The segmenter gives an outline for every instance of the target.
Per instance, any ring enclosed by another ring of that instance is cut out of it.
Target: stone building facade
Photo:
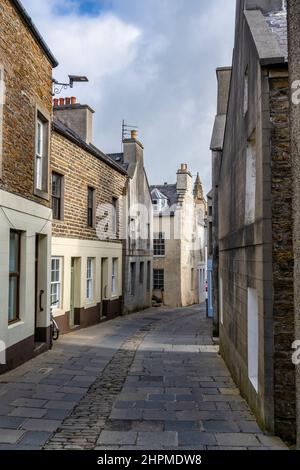
[[[292,232],[292,202],[291,187],[292,171],[290,149],[289,116],[289,92],[287,54],[287,32],[285,3],[280,0],[238,0],[234,54],[225,132],[221,161],[218,193],[219,233],[219,297],[220,342],[221,352],[243,394],[256,414],[262,426],[290,442],[295,440],[295,372],[291,357],[294,334],[293,273],[294,262]]]
[[[296,0],[288,0],[288,17],[289,61],[290,89],[290,118],[291,140],[291,151],[293,179],[293,215],[294,227],[293,231],[294,255],[294,298],[295,320],[295,342],[294,346],[299,352],[300,344],[300,178],[300,82],[300,3]],[[296,399],[297,421],[297,448],[300,449],[300,373],[299,354],[296,350]]]
[[[71,103],[69,99],[55,101],[51,153],[53,228],[51,272],[51,303],[54,309],[54,315],[62,332],[67,332],[76,327],[87,327],[122,313],[123,267],[123,215],[126,196],[127,172],[117,163],[98,149],[92,143],[92,119],[93,111],[89,106]]]
[[[124,276],[124,313],[130,313],[148,308],[152,305],[152,281],[153,259],[152,243],[153,221],[153,216],[152,201],[147,177],[144,165],[144,148],[141,142],[138,140],[136,131],[131,131],[131,138],[127,138],[123,140],[123,153],[109,155],[117,162],[119,162],[128,173],[128,180],[126,204],[124,216],[125,225],[124,238],[125,255]]]
[[[209,288],[213,321],[213,336],[219,337],[219,233],[218,228],[219,224],[218,203],[219,181],[225,130],[229,90],[231,78],[231,67],[223,67],[216,70],[217,80],[217,113],[215,119],[212,137],[210,147],[212,154],[212,176],[211,204],[211,213],[209,223],[211,223],[211,231],[208,225],[208,246],[211,274],[210,280],[211,284]]]
[[[205,224],[207,205],[204,197],[201,182],[198,174],[194,187],[192,176],[186,164],[182,164],[177,173],[177,183],[151,186],[151,190],[154,212],[153,235],[153,252],[154,256],[153,269],[153,293],[154,299],[161,301],[168,307],[181,307],[204,302],[206,298],[205,288],[206,284],[206,241]]]
[[[49,187],[50,130],[52,115],[52,69],[58,64],[18,0],[2,0],[0,7],[0,194],[0,347],[1,358],[0,372],[15,367],[30,358],[47,349],[50,344],[49,288],[50,284],[49,272],[51,244],[51,214]]]

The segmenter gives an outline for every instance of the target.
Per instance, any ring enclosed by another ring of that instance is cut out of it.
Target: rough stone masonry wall
[[[119,198],[119,234],[121,234],[123,229],[122,223],[124,222],[122,215],[123,208],[121,196],[125,194],[126,176],[111,167],[83,149],[56,132],[53,132],[52,137],[51,162],[52,170],[64,175],[64,221],[53,221],[53,236],[96,240],[98,239],[95,228],[89,228],[87,225],[87,189],[89,185],[94,188],[96,192],[96,208],[101,204],[112,204],[112,197]]]
[[[300,103],[296,101],[291,103],[290,114],[291,144],[292,163],[293,175],[293,192],[294,226],[294,254],[295,258],[294,275],[294,297],[295,319],[295,340],[300,340]],[[294,93],[293,82],[300,80],[300,4],[299,0],[288,0],[288,19],[289,41],[289,67],[290,85],[291,93]],[[297,433],[298,449],[300,449],[300,364],[296,367],[297,413]]]
[[[35,131],[36,104],[47,114],[51,115],[52,109],[52,66],[28,28],[8,0],[1,0],[0,11],[0,66],[4,68],[5,87],[6,91],[3,113],[3,145],[0,151],[0,188],[49,206],[49,201],[45,201],[33,195],[34,183]],[[1,154],[2,156],[2,176],[1,173]]]
[[[292,442],[295,438],[295,372],[291,357],[292,353],[291,347],[294,340],[294,313],[293,274],[294,260],[292,230],[292,190],[291,186],[292,174],[290,147],[289,114],[289,95],[288,78],[270,78],[270,105],[271,121],[273,125],[272,134],[272,221],[273,243],[273,281],[274,301],[273,305],[274,325],[274,395],[275,417],[275,433]]]

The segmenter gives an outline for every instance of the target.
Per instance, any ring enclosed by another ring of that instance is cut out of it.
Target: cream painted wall
[[[54,310],[54,316],[59,316],[63,315],[70,310],[71,274],[71,258],[80,258],[80,280],[77,294],[80,304],[75,306],[78,308],[89,308],[97,305],[103,298],[101,291],[101,259],[108,258],[107,275],[107,299],[112,299],[119,298],[122,294],[122,244],[120,243],[64,238],[52,237],[52,256],[62,258],[62,286],[61,303],[60,308]],[[86,297],[86,284],[87,258],[89,257],[94,258],[94,283],[93,288],[94,298],[90,302]],[[113,297],[111,292],[112,282],[112,262],[113,258],[118,258],[118,264],[117,293]]]
[[[44,290],[43,301],[44,312],[39,312],[39,319],[38,326],[45,327],[50,325],[49,310],[49,291],[50,279],[49,275],[51,242],[51,227],[52,211],[48,208],[7,192],[0,190],[0,340],[4,341],[7,348],[33,335],[35,326],[35,301],[33,293],[35,292],[35,240],[36,234],[43,234],[45,238],[40,255],[47,267],[40,272],[39,288]],[[8,300],[9,278],[9,243],[10,229],[19,230],[23,232],[21,239],[21,266],[20,289],[20,321],[8,326]]]

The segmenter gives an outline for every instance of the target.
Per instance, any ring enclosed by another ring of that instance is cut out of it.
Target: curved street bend
[[[123,449],[168,450],[241,449],[285,449],[284,445],[280,439],[263,434],[248,407],[235,386],[226,367],[210,337],[211,325],[205,314],[205,306],[181,309],[154,309],[124,317],[84,330],[77,330],[61,338],[49,352],[0,377],[0,449],[95,449],[100,450]]]

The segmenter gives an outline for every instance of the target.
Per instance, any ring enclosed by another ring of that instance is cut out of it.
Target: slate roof
[[[212,137],[210,147],[211,150],[222,150],[223,148],[224,137],[225,133],[226,121],[226,116],[225,114],[223,115],[217,115],[215,119]]]
[[[53,122],[53,128],[54,130],[85,150],[108,165],[121,173],[127,175],[127,173],[123,166],[114,161],[110,156],[104,153],[92,144],[88,144],[76,133],[71,129],[66,126],[59,120],[56,117]]]
[[[163,195],[167,197],[169,205],[170,206],[172,206],[177,205],[178,201],[178,197],[177,186],[176,184],[166,184],[164,185],[156,185],[150,186],[150,190],[151,194],[154,189],[158,189]]]
[[[56,67],[58,64],[58,62],[52,53],[44,40],[42,36],[33,22],[31,18],[19,0],[10,0],[10,1],[17,11],[22,18],[25,23],[30,30],[32,34],[33,35],[48,58],[53,67]]]
[[[125,163],[124,160],[124,153],[114,153],[110,154],[107,154],[108,156],[114,160],[117,164],[121,166],[127,171],[129,166],[129,163]]]

